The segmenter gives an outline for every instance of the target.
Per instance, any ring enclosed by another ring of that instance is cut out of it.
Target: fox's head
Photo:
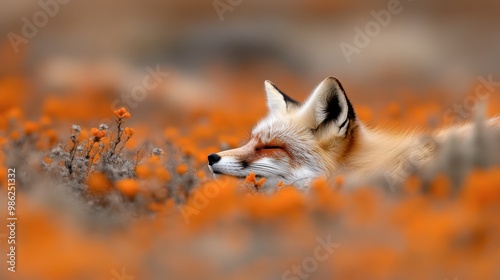
[[[209,168],[215,174],[224,174],[243,178],[252,172],[257,176],[266,178],[268,182],[275,182],[282,181],[286,184],[300,184],[319,176],[333,173],[340,165],[344,156],[353,144],[353,132],[358,125],[353,108],[337,78],[329,77],[318,85],[306,102],[302,104],[292,99],[270,82],[266,80],[265,85],[267,96],[268,115],[256,125],[247,144],[239,148],[208,155]]]

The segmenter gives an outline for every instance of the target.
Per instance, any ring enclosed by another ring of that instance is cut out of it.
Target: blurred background
[[[322,279],[498,279],[499,237],[498,209],[500,200],[498,168],[474,173],[464,183],[466,191],[457,196],[450,195],[450,185],[445,177],[438,177],[430,194],[418,195],[419,177],[410,177],[402,183],[408,193],[392,196],[371,188],[339,194],[324,182],[318,183],[310,195],[288,190],[273,197],[247,196],[227,186],[189,224],[179,210],[211,183],[205,155],[242,144],[255,122],[266,114],[263,80],[270,80],[294,99],[304,100],[316,85],[329,75],[340,79],[360,119],[370,125],[379,124],[402,128],[431,128],[470,118],[478,103],[477,86],[489,90],[489,116],[500,112],[496,81],[500,81],[499,0],[466,1],[384,0],[362,1],[233,0],[195,1],[126,0],[46,0],[32,1],[2,0],[0,4],[0,179],[0,205],[6,205],[5,182],[7,167],[18,167],[19,215],[18,275],[4,270],[6,228],[0,225],[1,279],[127,279],[124,274],[144,279],[285,279],[283,273],[312,254],[319,238],[330,239],[342,245],[310,278]],[[91,127],[112,135],[115,124],[113,110],[124,106],[133,117],[127,121],[129,141],[123,144],[124,164],[112,170],[83,171],[81,181],[57,173],[65,166],[64,157],[73,145],[68,138],[76,133],[71,124],[81,125],[80,143],[89,143]],[[467,108],[465,113],[456,111],[456,105]],[[236,186],[237,181],[223,183]]]
[[[153,91],[161,96],[162,106],[174,110],[186,110],[195,106],[222,105],[226,95],[249,94],[256,97],[255,104],[263,105],[262,81],[268,79],[299,99],[305,97],[316,84],[327,76],[337,76],[356,103],[386,102],[381,95],[397,101],[400,90],[413,89],[417,91],[442,90],[450,95],[464,95],[477,81],[477,76],[498,73],[500,39],[497,30],[500,4],[496,1],[352,1],[224,1],[65,1],[22,1],[6,0],[1,3],[0,31],[3,36],[3,48],[2,75],[21,73],[35,84],[29,95],[43,102],[48,95],[87,91],[91,87],[116,96],[131,91],[136,85],[140,85],[148,67],[160,69],[170,74],[168,82],[155,87]],[[399,13],[395,14],[368,38],[368,43],[347,59],[340,46],[343,42],[355,46],[356,28],[365,31],[368,24],[377,19],[372,15],[386,9],[391,2],[397,2]],[[41,106],[33,106],[31,112],[38,112]],[[45,10],[51,11],[48,17],[41,15]],[[11,34],[22,36],[24,40]]]

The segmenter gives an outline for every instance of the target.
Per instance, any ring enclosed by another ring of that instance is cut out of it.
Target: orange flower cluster
[[[113,112],[117,118],[122,119],[129,119],[131,118],[131,114],[128,112],[127,112],[126,108],[123,107],[117,110],[114,110]]]
[[[136,166],[136,173],[139,178],[149,180],[158,179],[162,182],[168,182],[171,178],[170,173],[162,165],[161,157],[153,156],[148,159],[142,164]]]
[[[93,128],[90,130],[90,134],[96,142],[99,141],[106,136],[106,131],[102,130],[100,130],[97,128]]]
[[[181,164],[177,166],[176,170],[179,175],[183,175],[183,174],[187,173],[188,169],[188,168],[187,164]]]
[[[118,181],[116,185],[116,188],[129,198],[133,198],[137,194],[139,190],[139,186],[138,182],[132,179],[124,179],[119,181]]]
[[[131,128],[127,127],[124,130],[124,134],[129,138],[130,138],[135,134],[135,130]]]
[[[92,173],[87,179],[87,184],[91,193],[101,195],[99,194],[104,194],[111,190],[111,184],[107,177],[102,173]]]
[[[24,126],[24,131],[26,135],[30,135],[34,133],[39,130],[39,125],[37,123],[33,122],[29,121],[31,122],[26,122]]]
[[[246,176],[245,181],[245,183],[247,183],[254,187],[254,188],[259,189],[266,181],[266,179],[264,178],[260,178],[257,182],[256,176],[254,172],[250,172],[250,174]]]

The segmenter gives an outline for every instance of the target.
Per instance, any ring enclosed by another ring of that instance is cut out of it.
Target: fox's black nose
[[[222,158],[217,154],[213,153],[209,155],[208,154],[208,159],[209,165],[213,165],[213,164],[218,162]]]

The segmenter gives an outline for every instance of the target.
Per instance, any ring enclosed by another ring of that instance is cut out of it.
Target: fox
[[[426,141],[422,132],[407,132],[396,134],[388,132],[383,129],[370,128],[358,119],[356,113],[339,80],[333,77],[327,77],[313,91],[304,103],[300,103],[290,97],[268,80],[264,82],[267,99],[268,115],[255,126],[247,143],[241,147],[214,153],[208,155],[208,166],[214,176],[220,174],[243,178],[252,172],[258,177],[266,178],[266,184],[276,184],[280,182],[287,185],[305,186],[318,177],[330,179],[340,173],[344,173],[359,177],[380,174],[397,174],[403,172],[409,159],[414,166],[423,166],[435,160],[439,152],[439,146]],[[439,141],[443,141],[451,135],[467,136],[473,130],[473,123],[449,127],[436,132],[432,136]],[[495,117],[485,122],[488,127],[500,128],[500,117]]]

